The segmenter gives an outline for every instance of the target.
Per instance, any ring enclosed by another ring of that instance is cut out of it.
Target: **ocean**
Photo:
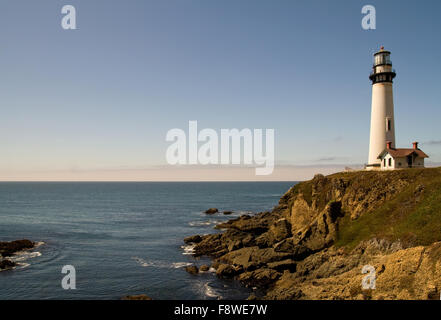
[[[0,184],[0,242],[26,238],[40,243],[35,249],[13,257],[20,265],[13,270],[0,272],[0,299],[119,299],[127,295],[146,294],[154,299],[245,299],[253,290],[239,286],[237,282],[217,279],[212,271],[193,276],[185,272],[185,266],[193,264],[199,265],[211,263],[209,258],[194,258],[191,254],[191,247],[184,244],[183,239],[190,235],[220,232],[213,228],[216,224],[241,215],[270,210],[277,204],[280,198],[295,182],[148,182],[144,183],[94,182],[9,182]],[[73,265],[76,271],[76,290],[64,290],[60,282],[65,275],[61,272],[64,265]],[[208,215],[202,212],[211,207],[234,211],[231,215],[216,214]]]

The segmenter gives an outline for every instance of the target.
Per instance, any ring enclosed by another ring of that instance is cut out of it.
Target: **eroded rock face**
[[[222,256],[220,260],[229,264],[242,267],[246,271],[254,270],[261,267],[265,266],[269,263],[283,260],[290,257],[292,255],[289,253],[285,253],[277,252],[272,248],[260,248],[256,246],[252,247],[248,247],[237,250],[230,252],[223,256]]]
[[[387,249],[365,243],[367,250],[362,254],[355,252],[347,254],[333,250],[314,254],[298,264],[297,273],[285,272],[266,295],[266,299],[423,299],[439,299],[441,286],[441,243],[436,243],[427,247],[420,246],[401,250],[393,245]],[[366,274],[362,274],[362,267],[367,264],[372,265],[376,271],[376,288],[372,290],[363,290],[361,283]]]
[[[221,263],[217,268],[216,271],[216,275],[222,278],[233,278],[234,276],[239,274],[243,272],[243,268],[240,267],[240,266],[228,264]]]
[[[315,252],[330,246],[333,242],[336,236],[336,224],[332,223],[328,212],[328,208],[327,208],[313,219],[313,220],[307,227],[297,231],[295,238],[295,244],[300,245],[306,248],[311,252]]]
[[[271,285],[280,278],[281,274],[275,270],[266,268],[263,268],[252,271],[245,272],[239,275],[238,280],[243,284],[248,287],[256,287],[265,288]]]
[[[266,232],[273,223],[277,217],[276,217],[269,212],[265,212],[254,216],[247,215],[243,215],[238,218],[230,220],[224,223],[222,223],[216,226],[217,229],[233,229],[245,232],[253,233],[254,235],[258,235]]]

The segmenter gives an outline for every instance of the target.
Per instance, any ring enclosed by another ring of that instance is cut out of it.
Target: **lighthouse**
[[[365,168],[368,170],[380,170],[382,161],[378,156],[389,146],[394,149],[395,145],[394,103],[393,100],[393,80],[396,75],[395,70],[392,69],[392,63],[390,57],[390,52],[381,47],[379,51],[374,54],[374,62],[372,72],[369,77],[372,82],[372,98],[371,113],[370,136],[369,154],[368,163]]]

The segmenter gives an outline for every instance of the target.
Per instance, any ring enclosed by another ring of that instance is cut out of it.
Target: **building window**
[[[386,166],[386,159],[384,159],[383,164],[385,168]]]
[[[392,160],[390,157],[388,161],[389,163],[389,167],[393,166],[392,165]]]

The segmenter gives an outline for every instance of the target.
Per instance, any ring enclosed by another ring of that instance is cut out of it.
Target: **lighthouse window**
[[[377,54],[375,57],[375,65],[378,65],[379,63],[379,57]]]
[[[384,53],[382,54],[377,54],[375,57],[375,65],[390,64],[391,64],[391,62],[390,55]]]
[[[383,55],[379,54],[375,56],[375,64],[378,65],[383,64]]]
[[[391,119],[387,118],[389,119],[386,119],[386,131],[390,131],[391,129]]]

